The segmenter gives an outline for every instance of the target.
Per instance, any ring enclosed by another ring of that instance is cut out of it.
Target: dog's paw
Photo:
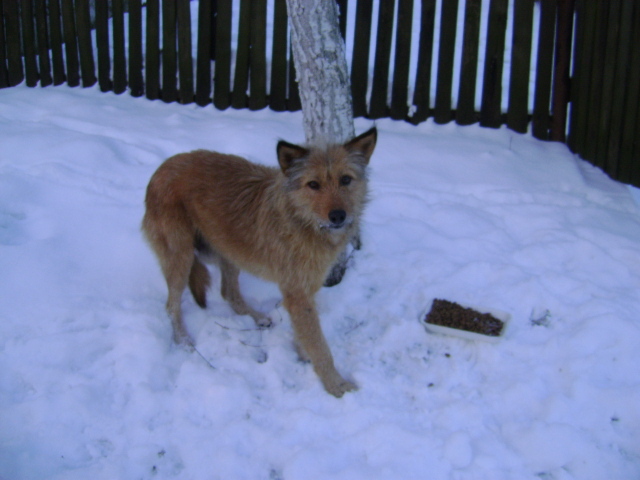
[[[339,284],[342,280],[345,274],[347,267],[346,263],[336,263],[332,268],[329,274],[325,280],[324,285],[326,287],[331,287]]]
[[[324,384],[326,391],[337,398],[341,398],[345,393],[358,390],[357,385],[347,380],[341,378],[337,381],[328,382]]]
[[[192,339],[189,334],[183,331],[178,334],[174,332],[173,339],[174,345],[179,348],[183,349],[189,352],[191,352],[195,349],[195,345]]]
[[[254,318],[255,323],[257,327],[262,328],[264,329],[269,328],[273,325],[272,319],[270,317],[266,316],[259,316],[261,317]]]

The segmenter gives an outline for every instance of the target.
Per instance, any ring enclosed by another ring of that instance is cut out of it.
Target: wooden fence
[[[351,80],[355,115],[376,118],[388,117],[419,123],[431,117],[438,123],[479,124],[490,128],[505,125],[518,132],[530,131],[538,139],[566,141],[571,149],[623,181],[640,185],[640,3],[628,0],[525,0],[423,0],[414,6],[414,0],[337,0],[341,11],[341,32],[351,39]],[[97,0],[92,13],[89,0],[0,0],[0,88],[25,82],[29,86],[59,84],[90,86],[97,82],[102,90],[164,100],[227,108],[272,109],[277,111],[301,109],[291,54],[285,0],[200,0],[197,6],[197,38],[193,43],[190,0]],[[419,17],[419,32],[411,33],[416,13]],[[271,45],[267,45],[267,24],[272,24]],[[348,33],[347,14],[356,16]],[[486,36],[481,35],[482,18],[486,18]],[[509,65],[508,80],[503,82],[504,65]],[[483,87],[477,99],[478,83]]]

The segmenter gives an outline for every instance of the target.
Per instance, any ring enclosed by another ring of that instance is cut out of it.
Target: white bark
[[[345,54],[345,46],[339,30],[338,7],[334,0],[286,0],[291,28],[293,57],[296,69],[302,107],[306,140],[308,144],[319,145],[330,143],[343,143],[355,136],[349,74]]]

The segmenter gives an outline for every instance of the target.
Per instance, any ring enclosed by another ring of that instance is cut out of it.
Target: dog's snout
[[[347,215],[345,211],[336,209],[337,210],[331,210],[329,213],[329,219],[333,226],[340,226],[345,222]]]

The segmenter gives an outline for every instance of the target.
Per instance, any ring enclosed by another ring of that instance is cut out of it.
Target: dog
[[[251,308],[241,294],[238,281],[239,271],[243,270],[278,284],[293,326],[296,346],[301,359],[311,362],[326,391],[337,397],[357,388],[355,384],[343,378],[335,368],[333,358],[322,331],[314,302],[315,293],[321,288],[330,270],[349,242],[359,234],[359,223],[367,198],[367,168],[377,141],[376,127],[344,143],[320,147],[295,145],[281,140],[276,146],[279,168],[259,165],[237,156],[201,150],[175,155],[164,162],[153,175],[147,188],[142,229],[158,259],[168,287],[167,311],[172,321],[174,342],[193,346],[182,319],[181,298],[187,284],[197,304],[205,309],[207,290],[212,282],[205,263],[215,263],[221,271],[221,295],[238,315],[250,315],[259,327],[268,327],[272,322],[266,315]]]

